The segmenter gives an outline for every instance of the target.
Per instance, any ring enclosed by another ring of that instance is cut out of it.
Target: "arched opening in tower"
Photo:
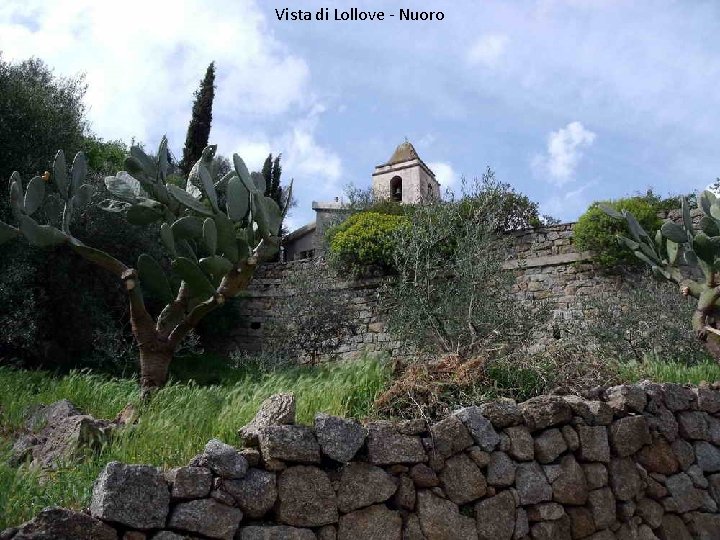
[[[402,178],[399,176],[394,176],[390,182],[390,186],[391,200],[398,202],[402,202]]]

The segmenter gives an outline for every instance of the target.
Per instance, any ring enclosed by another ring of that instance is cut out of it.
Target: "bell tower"
[[[412,144],[407,140],[397,147],[387,163],[376,166],[372,178],[372,187],[374,195],[381,199],[388,199],[405,204],[416,204],[432,200],[440,200],[440,186],[434,174],[426,164],[421,160]]]

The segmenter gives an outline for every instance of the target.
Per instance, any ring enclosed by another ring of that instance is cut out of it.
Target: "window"
[[[301,251],[297,257],[296,260],[301,259],[310,259],[314,258],[315,252],[314,248],[309,250]]]
[[[396,176],[391,179],[390,184],[390,194],[391,200],[398,202],[402,202],[402,179],[400,176]]]

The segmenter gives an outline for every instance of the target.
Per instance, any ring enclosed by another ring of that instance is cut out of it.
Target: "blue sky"
[[[701,189],[720,175],[720,46],[720,3],[685,0],[681,2],[600,0],[474,1],[456,0],[412,1],[350,0],[334,3],[311,0],[221,0],[210,3],[184,0],[165,5],[130,0],[119,5],[88,0],[32,1],[7,0],[0,5],[0,49],[6,59],[43,58],[61,74],[85,73],[89,87],[87,98],[93,131],[107,139],[135,137],[153,146],[165,132],[177,154],[182,146],[193,94],[209,60],[216,60],[218,72],[212,139],[223,154],[239,153],[258,169],[267,152],[283,152],[284,176],[294,177],[299,204],[291,219],[294,227],[313,219],[310,202],[341,196],[346,183],[368,186],[373,167],[386,160],[406,136],[445,185],[457,185],[460,176],[472,178],[490,166],[500,178],[540,203],[543,211],[565,220],[576,219],[592,200],[623,196],[652,186],[664,194]],[[315,10],[335,6],[397,13],[400,7],[444,11],[444,21],[406,22],[394,18],[381,22],[278,22],[274,8]]]

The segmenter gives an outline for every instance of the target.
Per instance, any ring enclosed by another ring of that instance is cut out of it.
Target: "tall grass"
[[[168,467],[185,464],[200,451],[208,440],[215,437],[231,444],[238,442],[236,431],[251,419],[264,399],[277,392],[293,392],[297,399],[297,421],[310,424],[318,411],[351,417],[365,417],[371,414],[373,400],[386,384],[389,373],[383,362],[373,357],[354,362],[312,367],[293,367],[264,372],[252,368],[235,370],[235,381],[224,385],[200,386],[196,381],[173,382],[158,392],[149,404],[143,405],[138,398],[136,381],[123,379],[109,379],[88,373],[76,372],[57,378],[42,372],[16,371],[0,367],[0,529],[29,519],[45,506],[53,505],[80,508],[88,503],[93,481],[103,466],[111,460]],[[14,469],[4,464],[13,434],[22,426],[23,413],[30,405],[55,401],[66,397],[82,410],[100,418],[112,418],[128,403],[135,403],[141,410],[139,423],[118,432],[111,443],[98,454],[41,476],[25,467]]]
[[[702,382],[713,382],[720,381],[720,364],[712,360],[706,360],[690,365],[680,362],[647,357],[644,362],[627,362],[619,365],[620,377],[623,381],[636,382],[646,379],[659,382],[698,384]]]

